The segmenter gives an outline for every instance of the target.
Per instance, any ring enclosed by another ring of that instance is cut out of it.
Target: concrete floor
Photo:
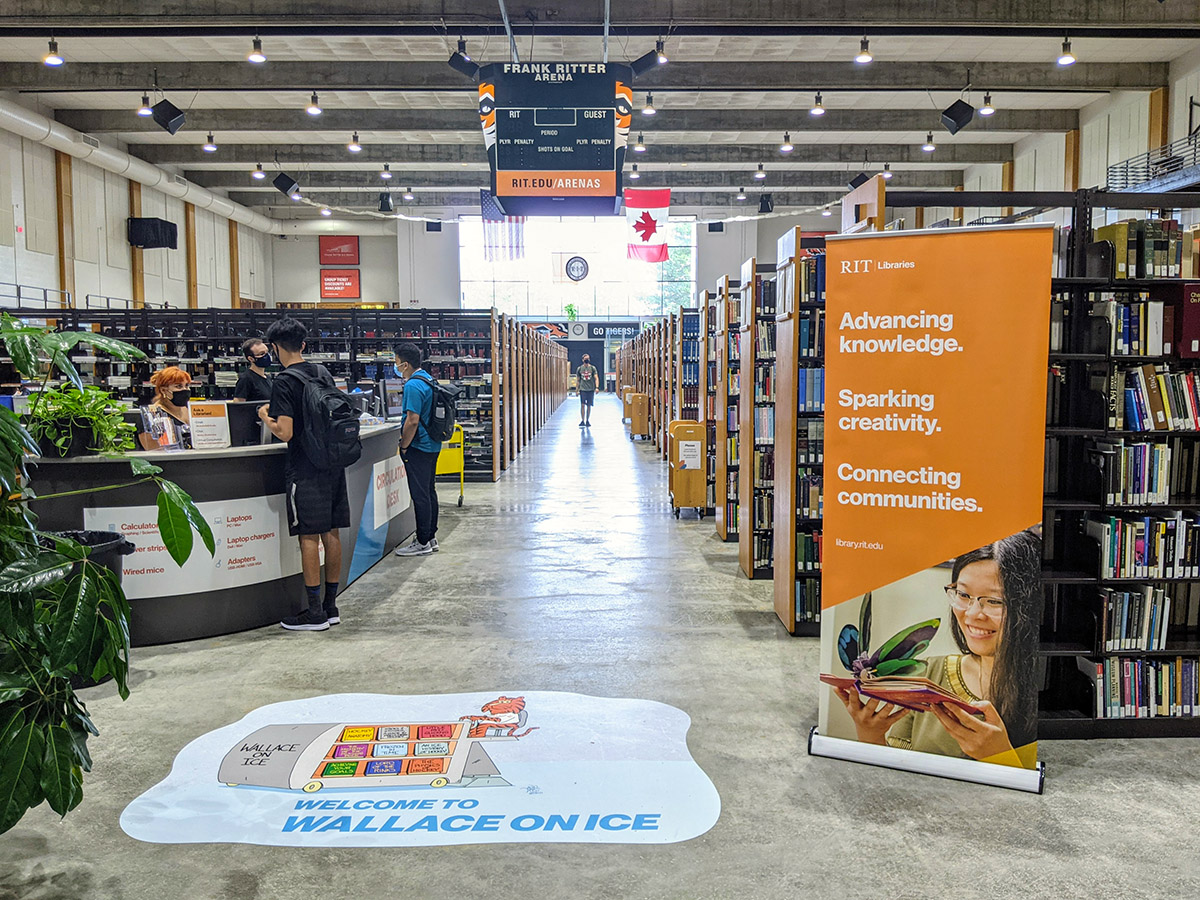
[[[386,559],[343,595],[343,625],[329,632],[297,635],[270,628],[230,637],[136,651],[131,699],[122,704],[108,685],[88,691],[87,701],[101,729],[82,806],[61,822],[43,805],[0,840],[0,900],[140,900],[144,898],[504,897],[583,898],[825,898],[1196,897],[1200,785],[1195,742],[1165,740],[1043,744],[1049,779],[1042,797],[808,757],[804,739],[816,716],[817,643],[785,635],[770,607],[770,584],[748,582],[737,573],[736,547],[717,541],[711,520],[673,519],[666,497],[666,470],[652,447],[627,440],[615,398],[603,396],[588,432],[578,428],[575,401],[568,401],[497,485],[468,484],[464,509],[443,502],[440,554],[417,560]],[[498,685],[658,700],[681,708],[693,718],[688,746],[721,793],[723,814],[709,833],[683,844],[622,846],[526,844],[409,849],[302,849],[219,844],[157,845],[134,842],[119,829],[118,816],[131,800],[164,777],[181,746],[267,703],[335,692],[436,693],[493,689]]]

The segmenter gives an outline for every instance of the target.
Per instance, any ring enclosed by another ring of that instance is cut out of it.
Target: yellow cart
[[[705,464],[705,427],[698,422],[686,420],[675,420],[670,423],[668,431],[670,440],[669,491],[675,517],[679,519],[681,508],[693,507],[702,520],[704,515],[706,487]]]
[[[435,475],[459,475],[460,491],[457,504],[460,508],[463,504],[465,476],[464,435],[461,425],[456,423],[450,440],[442,444],[442,449],[438,457]]]

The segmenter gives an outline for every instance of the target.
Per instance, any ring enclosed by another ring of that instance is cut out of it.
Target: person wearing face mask
[[[188,404],[191,397],[190,385],[192,380],[187,371],[171,365],[152,374],[150,381],[155,390],[154,400],[147,406],[141,408],[145,429],[138,436],[143,449],[191,449],[190,418]]]
[[[249,338],[242,345],[242,353],[249,363],[249,368],[240,375],[234,390],[233,400],[247,402],[263,402],[271,400],[271,380],[266,374],[266,370],[274,361],[272,354],[260,338]]]

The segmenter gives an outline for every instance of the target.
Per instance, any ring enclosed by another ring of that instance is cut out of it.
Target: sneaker
[[[428,555],[433,552],[432,543],[422,544],[415,539],[409,544],[401,547],[397,547],[394,553],[397,556],[404,557]]]
[[[585,427],[586,423],[583,421],[582,420],[579,424],[579,427]]]
[[[337,607],[334,603],[333,605],[326,605],[324,608],[324,612],[327,618],[329,625],[336,625],[340,624],[340,615]]]
[[[433,552],[438,552],[439,548],[438,540],[435,537],[431,539],[430,545]]]
[[[590,427],[590,422],[586,422],[584,423],[585,427]]]
[[[319,619],[314,616],[306,609],[298,615],[283,619],[280,624],[284,629],[296,631],[317,631],[328,630],[331,625],[323,612]]]

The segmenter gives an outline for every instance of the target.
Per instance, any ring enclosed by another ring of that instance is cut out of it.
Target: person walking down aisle
[[[416,533],[412,543],[395,549],[395,555],[404,557],[427,555],[438,550],[436,535],[438,520],[438,502],[435,480],[437,461],[442,445],[429,435],[428,426],[432,419],[434,398],[432,377],[420,367],[421,351],[415,344],[405,342],[396,347],[397,367],[404,377],[403,408],[405,415],[400,444],[416,521]]]
[[[285,478],[289,534],[298,537],[308,605],[298,615],[286,618],[281,623],[283,628],[296,631],[319,631],[341,622],[336,602],[342,563],[342,551],[339,529],[350,525],[349,505],[344,467],[333,470],[321,469],[310,460],[302,445],[307,415],[305,391],[310,382],[335,387],[334,379],[325,367],[303,360],[306,330],[296,319],[286,317],[270,325],[265,338],[285,370],[273,380],[270,403],[259,408],[259,415],[273,434],[288,445]],[[319,547],[322,543],[324,547],[326,573],[325,596],[322,602]]]
[[[593,405],[595,393],[598,385],[598,370],[590,364],[590,356],[585,353],[582,358],[582,363],[577,372],[577,380],[581,406],[581,418],[580,427],[590,427],[590,415]]]

